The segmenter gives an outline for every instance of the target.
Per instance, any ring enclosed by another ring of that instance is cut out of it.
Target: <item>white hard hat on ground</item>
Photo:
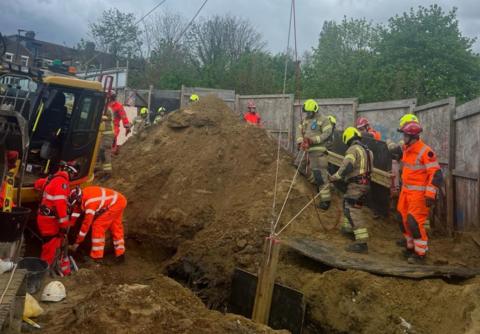
[[[64,285],[59,281],[51,281],[44,289],[41,297],[41,301],[56,302],[58,302],[66,298],[66,290]]]

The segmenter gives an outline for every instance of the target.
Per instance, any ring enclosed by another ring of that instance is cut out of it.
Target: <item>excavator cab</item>
[[[20,152],[19,156],[23,158],[23,171],[17,174],[15,182],[17,188],[20,183],[20,176],[22,183],[21,194],[22,202],[34,202],[38,200],[38,195],[33,188],[35,180],[56,171],[59,161],[75,161],[79,169],[79,173],[72,183],[78,185],[92,181],[99,140],[99,128],[103,111],[105,106],[105,93],[101,83],[96,81],[87,81],[68,76],[50,75],[42,77],[38,80],[29,76],[9,71],[0,76],[0,141],[5,137],[4,144],[0,144],[0,154],[13,150]],[[1,159],[4,166],[0,170],[5,170],[5,159]]]

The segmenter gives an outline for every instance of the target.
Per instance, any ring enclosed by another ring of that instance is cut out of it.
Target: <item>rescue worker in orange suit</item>
[[[348,127],[343,133],[342,138],[343,142],[348,146],[345,156],[339,169],[334,175],[329,176],[329,181],[334,182],[344,179],[347,184],[347,189],[344,195],[343,203],[344,221],[340,231],[350,237],[353,235],[355,242],[347,246],[346,250],[351,252],[364,253],[368,251],[368,247],[367,242],[369,237],[364,214],[361,209],[364,201],[370,189],[371,175],[373,168],[373,154],[365,145],[361,143],[361,134],[355,127]]]
[[[15,205],[12,203],[8,203],[8,200],[12,200],[7,198],[7,177],[5,177],[1,184],[0,189],[0,212],[4,207],[4,203],[6,208],[12,207]],[[6,152],[7,168],[7,172],[8,172],[13,169],[15,169],[17,160],[19,155],[17,151],[10,150]],[[7,199],[7,204],[5,202]]]
[[[40,234],[43,238],[43,242],[41,254],[41,259],[46,261],[51,267],[54,263],[57,251],[61,246],[64,239],[69,224],[68,205],[68,198],[70,191],[70,179],[79,173],[76,167],[72,164],[64,162],[60,162],[58,172],[45,178],[38,179],[34,184],[34,188],[42,193],[42,198],[39,207],[37,217],[37,223]]]
[[[100,260],[104,257],[105,237],[107,231],[111,231],[116,259],[119,263],[124,261],[125,246],[124,237],[124,230],[122,222],[124,211],[127,205],[127,199],[120,193],[111,189],[97,186],[87,186],[83,190],[78,187],[72,190],[69,198],[69,202],[73,211],[72,217],[77,216],[77,218],[79,213],[84,215],[80,230],[75,243],[70,249],[75,252],[84,240],[91,226],[92,248],[89,256],[94,260]]]
[[[112,146],[112,154],[118,154],[119,148],[118,141],[118,137],[120,133],[120,123],[121,121],[126,131],[127,136],[131,131],[131,125],[124,108],[123,104],[116,100],[117,96],[115,91],[112,91],[109,100],[108,108],[110,109],[113,115],[114,139]]]
[[[412,264],[421,264],[425,262],[426,254],[428,250],[428,237],[425,226],[429,213],[429,208],[434,205],[439,187],[441,187],[443,182],[443,176],[436,155],[433,150],[420,139],[420,135],[422,128],[418,121],[410,115],[406,115],[401,118],[399,130],[403,135],[404,144],[401,149],[402,153],[402,184],[399,198],[397,208],[401,216],[402,222],[401,228],[406,242],[406,250],[403,254],[408,258],[408,262]]]
[[[254,102],[255,101],[250,100],[247,104],[248,112],[244,114],[244,120],[248,123],[259,126],[261,125],[261,118],[256,111],[256,106]]]
[[[370,125],[368,119],[364,117],[360,117],[359,119],[358,117],[356,124],[356,128],[364,135],[370,136],[377,140],[381,140],[381,133],[377,131],[373,128]]]

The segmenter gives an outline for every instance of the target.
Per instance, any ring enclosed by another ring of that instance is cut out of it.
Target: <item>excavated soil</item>
[[[123,265],[92,268],[66,280],[75,300],[44,318],[52,333],[61,332],[63,322],[71,324],[77,333],[91,331],[102,333],[113,328],[123,333],[149,332],[168,333],[265,333],[269,328],[255,326],[244,318],[207,310],[199,300],[211,308],[223,311],[228,310],[228,299],[232,272],[236,266],[256,273],[262,257],[262,245],[271,227],[276,165],[276,143],[261,129],[244,124],[221,100],[209,96],[188,109],[172,113],[164,122],[129,140],[114,161],[115,176],[105,184],[125,194],[129,201],[126,218],[128,262]],[[359,271],[341,271],[312,261],[283,246],[278,271],[278,281],[304,293],[308,305],[304,333],[480,333],[479,280],[406,279],[391,277],[382,277]],[[338,247],[340,253],[349,241],[338,233],[338,225],[342,218],[340,197],[336,195],[329,211],[321,212],[310,207],[279,237],[284,238],[304,236],[327,239]],[[432,232],[429,263],[480,267],[480,248],[467,233],[450,238]],[[404,261],[394,241],[400,237],[397,225],[389,220],[376,218],[365,208],[371,240],[368,258],[388,258],[394,261]],[[280,226],[290,219],[312,198],[312,187],[299,177],[292,191],[280,222]],[[295,172],[289,155],[282,151],[280,156],[277,205],[279,211]],[[162,274],[166,274],[191,289],[192,293]],[[76,290],[82,295],[75,299]],[[60,311],[61,317],[52,316]]]

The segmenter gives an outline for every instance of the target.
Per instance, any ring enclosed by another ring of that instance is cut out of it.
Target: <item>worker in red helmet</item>
[[[9,177],[6,174],[2,182],[0,188],[0,211],[4,209],[9,211],[14,205],[12,199],[7,197],[8,181]],[[7,173],[11,173],[11,182],[12,186],[10,188],[13,194],[13,186],[12,182],[14,178],[15,170],[17,161],[19,156],[18,152],[13,150],[6,151],[7,169]]]
[[[254,101],[253,100],[249,100],[247,103],[247,106],[248,112],[244,114],[244,120],[248,123],[253,124],[259,126],[261,123],[261,118],[256,111],[256,106]]]
[[[372,128],[369,123],[368,119],[364,117],[360,117],[359,119],[358,117],[356,124],[356,128],[365,136],[370,136],[377,140],[381,140],[381,133]]]
[[[116,259],[119,263],[124,261],[125,246],[124,237],[124,230],[122,220],[124,211],[127,205],[127,200],[124,195],[114,190],[97,186],[87,186],[83,190],[78,187],[71,191],[69,199],[69,204],[73,211],[72,216],[72,225],[74,218],[78,217],[83,213],[84,218],[82,222],[80,230],[75,243],[71,248],[72,251],[76,251],[85,238],[91,226],[92,231],[91,235],[92,239],[92,245],[90,253],[91,258],[98,261],[103,258],[105,245],[106,232],[111,231]]]
[[[408,258],[408,262],[414,264],[420,264],[424,263],[428,247],[428,237],[424,225],[428,218],[429,208],[434,205],[439,187],[443,184],[443,176],[436,155],[433,150],[420,139],[420,135],[422,128],[418,121],[403,122],[398,130],[403,134],[402,159],[401,159],[403,167],[402,174],[402,186],[397,207],[402,219],[402,229],[406,244],[406,250],[403,254]]]
[[[115,91],[112,91],[109,98],[108,108],[111,110],[113,118],[113,124],[114,138],[112,146],[112,153],[117,154],[119,153],[118,137],[120,133],[120,123],[121,121],[126,131],[125,135],[127,136],[131,131],[131,124],[128,118],[125,110],[123,104],[117,101],[117,96]]]
[[[68,198],[70,191],[70,180],[78,174],[78,167],[73,163],[60,162],[59,167],[57,172],[45,178],[38,179],[34,184],[34,188],[42,193],[42,198],[38,209],[37,218],[37,223],[40,234],[43,239],[43,244],[40,258],[47,262],[51,267],[54,263],[57,251],[61,246],[66,234],[69,223],[68,209]]]

